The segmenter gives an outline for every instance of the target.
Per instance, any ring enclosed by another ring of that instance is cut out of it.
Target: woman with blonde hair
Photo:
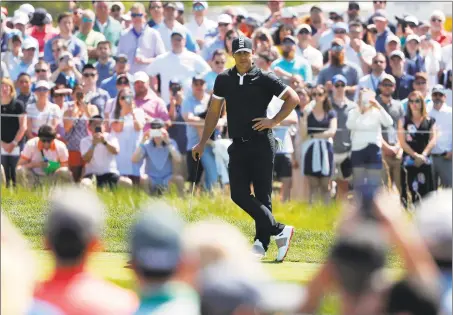
[[[255,49],[255,55],[258,55],[260,53],[267,52],[270,56],[274,58],[274,60],[281,56],[278,50],[274,45],[274,42],[270,33],[268,29],[264,28],[257,28],[253,33],[251,37],[254,49]]]
[[[20,155],[20,149],[19,145],[22,140],[27,128],[27,121],[24,103],[16,99],[16,91],[13,82],[8,78],[1,78],[1,111],[2,115],[1,120],[1,163],[5,176],[4,180],[7,188],[12,181],[14,187],[16,184],[16,168]]]
[[[126,87],[118,92],[117,100],[113,114],[113,120],[111,120],[111,134],[117,138],[119,143],[120,151],[116,156],[117,165],[120,176],[128,177],[137,187],[140,183],[140,173],[141,163],[131,163],[132,155],[133,155],[140,143],[140,141],[143,137],[143,130],[145,123],[145,114],[143,110],[139,108],[136,108],[133,95],[130,87]]]
[[[403,160],[401,170],[401,197],[403,204],[407,207],[410,200],[414,202],[418,201],[424,196],[435,189],[432,171],[432,161],[430,155],[433,148],[436,142],[435,120],[428,115],[424,98],[421,92],[417,91],[412,91],[408,97],[408,102],[407,115],[398,123],[398,133],[399,141],[403,150]]]

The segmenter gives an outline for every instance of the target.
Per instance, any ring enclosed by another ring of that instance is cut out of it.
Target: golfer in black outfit
[[[273,170],[277,143],[271,130],[289,115],[298,103],[297,94],[272,73],[265,73],[252,64],[252,41],[248,38],[242,36],[232,41],[232,45],[236,66],[218,75],[215,82],[212,100],[208,112],[202,137],[199,143],[192,150],[192,155],[195,160],[201,157],[207,141],[217,125],[224,101],[226,101],[228,132],[233,141],[232,145],[228,149],[230,158],[229,169],[231,199],[255,220],[256,232],[253,250],[257,257],[263,258],[267,250],[271,236],[275,236],[278,248],[277,261],[283,261],[288,251],[294,228],[277,222],[273,216],[271,199]],[[279,113],[271,119],[266,118],[267,107],[274,95],[285,101]],[[254,195],[251,194],[250,184],[253,184]]]

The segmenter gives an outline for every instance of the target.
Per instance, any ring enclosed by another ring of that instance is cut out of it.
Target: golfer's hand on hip
[[[252,128],[257,131],[261,131],[267,129],[271,129],[277,125],[275,121],[273,119],[265,118],[256,118],[251,121],[255,122],[255,123]]]
[[[203,153],[205,146],[206,145],[200,142],[201,143],[196,144],[192,149],[192,156],[195,161],[198,161],[201,157]]]

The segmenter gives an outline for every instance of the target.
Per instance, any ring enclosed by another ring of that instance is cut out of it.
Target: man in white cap
[[[447,32],[444,28],[444,24],[446,19],[445,15],[442,11],[438,10],[435,10],[431,15],[430,21],[431,27],[430,29],[432,38],[436,41],[442,46],[444,46],[452,43],[452,36],[451,32]]]
[[[452,108],[446,104],[446,96],[444,87],[441,85],[435,85],[431,94],[433,107],[429,112],[430,117],[434,118],[437,126],[438,134],[436,143],[431,153],[433,160],[433,164],[434,182],[436,188],[439,183],[444,187],[452,187],[452,127],[453,129],[452,120]]]
[[[296,52],[296,55],[301,56],[307,59],[312,68],[313,78],[316,79],[317,75],[323,66],[323,56],[321,52],[317,49],[311,45],[312,41],[312,28],[307,24],[301,24],[294,34],[297,36],[298,44]]]
[[[189,87],[190,81],[195,75],[204,73],[210,71],[210,66],[206,63],[201,56],[192,52],[185,48],[187,35],[183,29],[174,29],[171,35],[171,51],[157,57],[153,63],[147,69],[147,74],[152,77],[160,74],[161,82],[161,96],[165,103],[169,103],[170,99],[169,91],[167,88],[171,79],[176,78],[180,79],[184,87]]]
[[[385,46],[388,35],[389,37],[392,33],[393,34],[388,26],[388,22],[389,23],[387,14],[385,10],[380,10],[376,11],[372,18],[373,18],[373,22],[376,26],[377,32],[378,32],[376,40],[375,47],[376,51],[379,52],[385,53]]]
[[[177,4],[174,2],[165,2],[163,6],[164,8],[163,16],[164,16],[163,22],[154,26],[154,27],[160,34],[165,46],[166,51],[170,51],[172,49],[171,40],[171,35],[175,29],[182,29],[186,33],[186,37],[185,46],[189,51],[196,53],[200,50],[197,43],[188,29],[183,25],[176,20],[177,14]]]
[[[19,11],[23,13],[27,16],[31,16],[35,11],[35,9],[31,4],[25,3],[26,4],[22,4],[17,11]]]
[[[39,44],[37,40],[28,34],[27,27],[30,21],[28,16],[24,13],[21,11],[16,11],[12,21],[13,23],[14,29],[19,30],[24,40],[28,40],[33,43],[34,46],[37,47],[34,57],[37,60],[39,56]]]
[[[391,53],[389,57],[391,70],[390,74],[394,77],[396,82],[396,86],[395,91],[392,97],[397,100],[402,100],[408,97],[408,96],[413,90],[413,81],[416,79],[412,76],[407,74],[405,70],[405,56],[403,52],[399,50],[396,50]]]
[[[203,48],[205,36],[213,29],[218,25],[213,21],[206,17],[208,6],[208,1],[194,1],[192,7],[193,14],[193,18],[187,25],[187,27],[194,37],[200,47]]]
[[[202,57],[207,61],[212,60],[212,55],[216,49],[225,49],[225,36],[228,31],[233,27],[233,21],[230,15],[226,14],[220,14],[217,20],[217,27],[218,33],[216,37],[212,40],[210,42],[206,42],[204,47],[201,53]]]
[[[14,81],[16,81],[20,73],[26,73],[33,77],[35,73],[34,68],[37,61],[35,57],[36,52],[38,49],[38,47],[34,41],[28,39],[23,41],[22,48],[22,56],[20,62],[13,68],[9,68],[10,78]]]

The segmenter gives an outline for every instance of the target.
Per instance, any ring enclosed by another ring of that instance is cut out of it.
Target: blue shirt
[[[22,60],[17,66],[9,70],[10,78],[14,81],[16,81],[19,75],[19,74],[23,73],[23,72],[28,74],[32,77],[34,77],[35,73],[35,68],[34,70],[35,62],[33,61],[29,64],[25,64]]]
[[[281,69],[294,75],[301,75],[305,82],[312,82],[313,77],[312,74],[312,69],[308,62],[304,58],[296,57],[293,60],[289,61],[281,57],[273,62],[271,66],[272,71],[276,67],[280,67]]]
[[[145,173],[150,177],[152,185],[168,185],[168,180],[172,177],[173,171],[173,165],[170,151],[169,146],[172,146],[177,149],[177,143],[172,139],[170,139],[170,144],[168,145],[155,145],[153,141],[150,141],[140,146],[142,151],[144,155],[143,159],[145,160]]]
[[[66,42],[68,46],[68,51],[74,56],[80,58],[83,64],[86,64],[88,59],[87,51],[85,43],[73,35],[72,35],[70,39]],[[55,61],[52,52],[52,44],[54,40],[61,38],[59,34],[53,38],[45,43],[44,50],[44,60],[49,63],[55,63]]]
[[[220,49],[225,49],[224,41],[222,40],[218,37],[217,36],[214,40],[206,44],[201,53],[202,57],[207,61],[208,61],[212,60],[213,54],[215,50]]]
[[[100,62],[96,62],[93,66],[97,69],[98,73],[97,87],[100,87],[102,81],[110,77],[115,73],[115,69],[114,69],[116,64],[115,60],[111,57],[106,64],[101,64]]]
[[[414,77],[405,73],[404,73],[402,77],[398,78],[394,76],[395,78],[396,84],[395,91],[393,94],[393,98],[397,100],[402,100],[408,97],[408,96],[413,90],[413,85]]]
[[[215,81],[218,75],[217,73],[213,71],[210,71],[205,74],[204,78],[206,82],[207,91],[211,91],[213,90]]]
[[[391,35],[392,33],[388,27],[382,34],[380,34],[377,36],[375,46],[376,52],[380,52],[384,54],[385,54],[385,50],[386,42],[387,37]]]
[[[106,91],[107,91],[110,96],[110,98],[112,98],[116,97],[118,92],[116,86],[117,75],[114,71],[113,75],[102,81],[100,85],[100,88]],[[130,84],[131,90],[133,90],[133,77],[128,72],[127,76],[129,80]]]
[[[411,59],[407,58],[405,64],[405,72],[410,75],[414,76],[417,72],[426,72],[425,61],[423,57],[421,55],[417,54],[415,58]]]
[[[202,112],[207,109],[207,103],[210,95],[206,94],[202,101],[197,100],[190,92],[185,99],[182,105],[182,113],[183,115],[191,113],[195,115]],[[187,143],[186,150],[189,151],[200,141],[199,136],[196,127],[187,125],[186,127]]]

